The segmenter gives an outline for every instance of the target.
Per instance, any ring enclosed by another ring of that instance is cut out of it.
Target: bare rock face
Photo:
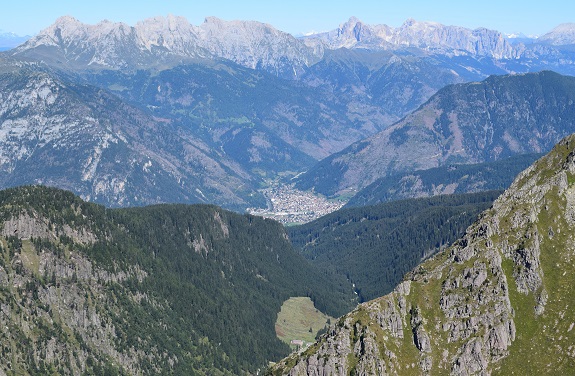
[[[467,54],[493,57],[498,59],[515,57],[517,53],[500,32],[481,28],[473,30],[455,26],[447,26],[432,22],[421,22],[411,19],[407,20],[399,28],[393,28],[386,25],[366,25],[353,16],[336,30],[324,33],[311,35],[303,40],[308,44],[316,49],[359,48],[384,49],[394,50],[409,47],[414,47],[426,50],[447,52],[453,54]]]
[[[231,60],[243,66],[254,69],[263,69],[281,77],[296,78],[304,72],[305,68],[318,61],[320,57],[308,47],[291,35],[276,29],[270,25],[253,21],[226,21],[213,17],[208,17],[197,29],[197,34],[200,40],[200,45],[215,56]]]
[[[58,235],[64,235],[72,239],[79,244],[91,244],[96,240],[96,236],[87,229],[74,229],[65,223],[61,229],[61,233],[55,233],[50,229],[50,225],[47,220],[43,218],[36,213],[23,213],[4,221],[0,235],[5,236],[11,236],[16,235],[23,239],[37,238],[54,240]]]
[[[345,373],[389,375],[415,368],[419,374],[477,375],[504,374],[527,367],[528,372],[545,373],[565,360],[565,365],[557,368],[569,369],[573,361],[573,324],[575,316],[569,309],[572,287],[570,272],[575,263],[574,215],[575,167],[575,134],[563,140],[548,154],[518,176],[512,186],[467,230],[466,235],[445,251],[417,267],[393,293],[362,305],[339,321],[320,341],[301,354],[294,354],[269,370],[269,374],[284,375],[322,374],[312,359],[323,359],[323,364],[345,364]],[[543,345],[550,337],[559,342],[552,353]],[[338,352],[327,352],[326,344],[331,342],[339,338]],[[345,339],[350,338],[349,347],[345,349]]]
[[[83,370],[80,364],[86,364],[87,359],[102,356],[112,359],[120,366],[137,374],[138,362],[144,359],[151,359],[162,354],[147,354],[131,349],[122,352],[117,349],[117,329],[104,308],[111,311],[118,309],[118,304],[106,294],[106,287],[132,278],[141,284],[148,274],[136,267],[114,273],[96,266],[79,252],[71,251],[65,255],[57,255],[50,249],[32,245],[29,240],[24,240],[25,245],[20,252],[13,255],[9,272],[0,266],[0,287],[5,291],[18,291],[22,299],[16,304],[7,300],[0,301],[0,324],[3,329],[3,343],[11,339],[34,338],[34,346],[28,346],[26,351],[35,359],[41,360],[47,364],[59,364],[73,355],[78,362],[69,363],[72,374],[81,374]],[[20,218],[20,229],[29,230],[28,234],[39,238],[45,236],[51,240],[56,239],[55,233],[44,227],[45,223]],[[71,342],[62,341],[62,337],[41,335],[33,337],[32,333],[45,331],[50,327],[55,334],[64,327],[73,328],[75,339],[84,345],[77,350]],[[4,374],[4,368],[19,367],[17,357],[10,356],[0,369],[0,374]],[[37,284],[38,276],[44,276],[45,283]],[[39,224],[39,231],[33,231],[33,224]],[[150,298],[133,295],[132,299]],[[91,349],[98,349],[98,354],[93,353]],[[0,246],[0,251],[5,252],[6,249]]]
[[[320,57],[311,49],[291,35],[280,31],[269,25],[253,21],[226,21],[211,17],[206,18],[205,22],[199,26],[192,25],[183,17],[169,15],[165,17],[155,17],[138,22],[134,27],[121,23],[115,23],[105,20],[95,25],[84,24],[69,16],[61,17],[53,24],[31,39],[24,45],[13,51],[15,55],[26,55],[35,48],[49,49],[67,57],[73,66],[86,68],[131,69],[135,67],[156,67],[200,59],[225,58],[249,68],[263,69],[282,77],[295,78],[303,72],[304,68],[316,62]]]

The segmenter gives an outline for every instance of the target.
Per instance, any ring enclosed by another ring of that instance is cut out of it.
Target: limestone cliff
[[[267,372],[274,375],[350,375],[441,374],[464,375],[517,374],[567,374],[575,368],[575,314],[571,308],[574,285],[573,270],[575,259],[575,134],[564,139],[548,154],[518,176],[510,188],[467,230],[466,235],[449,248],[413,270],[391,294],[358,306],[353,312],[339,319],[315,345],[278,363]]]

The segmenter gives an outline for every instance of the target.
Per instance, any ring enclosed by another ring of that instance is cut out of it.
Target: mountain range
[[[162,205],[109,209],[86,200],[116,207],[171,203],[212,203],[238,211],[268,204],[259,188],[285,182],[329,196],[358,194],[363,204],[412,195],[468,191],[499,182],[506,186],[514,173],[575,129],[573,25],[562,25],[535,41],[512,43],[499,32],[407,20],[400,28],[364,24],[353,17],[335,30],[298,39],[263,23],[208,19],[199,27],[172,15],[145,20],[133,26],[105,21],[92,26],[64,16],[21,46],[0,54],[0,187],[20,186],[0,191],[0,374],[164,374],[237,375],[260,374],[274,360],[267,374],[412,374],[568,373],[573,367],[575,317],[569,306],[573,290],[572,270],[575,136],[567,137],[529,168],[488,208],[499,192],[429,198],[344,209],[303,226],[286,228],[269,219],[231,212],[213,205]],[[280,361],[290,350],[278,337],[278,311],[292,297],[304,298],[309,309],[334,317],[317,343]],[[424,260],[398,284],[404,272]],[[74,193],[36,184],[66,188]]]
[[[166,64],[179,64],[189,59],[218,57],[233,61],[243,66],[254,69],[262,69],[281,77],[296,79],[309,67],[321,60],[327,51],[342,49],[355,49],[405,51],[410,48],[426,54],[464,55],[476,57],[487,57],[504,62],[515,60],[528,64],[522,58],[532,59],[532,55],[540,53],[533,45],[547,45],[565,53],[559,46],[568,46],[575,43],[574,24],[563,24],[528,44],[511,44],[503,34],[497,31],[480,28],[472,30],[457,26],[448,26],[432,22],[422,22],[410,19],[397,28],[381,25],[368,25],[353,17],[333,31],[308,35],[300,38],[296,38],[269,25],[254,21],[226,21],[210,16],[199,26],[192,25],[183,17],[169,15],[165,17],[155,17],[138,22],[134,27],[121,23],[115,23],[105,20],[95,25],[86,25],[69,16],[62,17],[13,52],[18,55],[35,57],[39,54],[58,56],[67,58],[56,63],[79,69],[125,68],[138,69]]]
[[[10,75],[16,65],[21,79],[28,75],[29,87],[41,87],[37,77],[50,77],[51,81],[63,83],[62,92],[76,85],[110,99],[91,104],[96,95],[74,96],[92,110],[89,117],[103,125],[122,108],[138,113],[143,120],[121,114],[125,135],[147,123],[155,137],[164,138],[147,142],[142,138],[133,159],[119,158],[120,163],[95,163],[102,148],[104,160],[111,149],[83,138],[79,126],[84,120],[57,118],[58,102],[44,104],[40,114],[27,113],[24,100],[7,102],[1,120],[5,134],[19,134],[15,139],[7,138],[0,146],[8,154],[20,149],[22,156],[12,160],[2,187],[42,182],[73,190],[85,198],[109,205],[141,205],[162,202],[197,202],[214,203],[236,210],[266,205],[258,189],[279,176],[290,177],[307,170],[297,184],[331,194],[350,187],[356,189],[374,181],[377,175],[360,177],[361,182],[326,183],[334,186],[326,190],[313,183],[302,183],[303,179],[319,179],[310,176],[350,145],[382,132],[424,103],[446,85],[480,80],[492,74],[505,74],[552,68],[564,74],[572,74],[575,58],[569,46],[570,25],[563,25],[531,44],[510,43],[500,32],[484,29],[471,30],[459,27],[409,20],[397,29],[382,25],[368,25],[353,17],[334,31],[296,38],[269,25],[251,21],[224,21],[210,16],[199,26],[191,25],[182,17],[172,16],[147,19],[133,26],[105,21],[91,26],[66,15],[20,46],[3,53],[2,71]],[[41,171],[54,171],[54,166],[74,164],[63,147],[71,142],[83,149],[77,171],[84,171],[89,164],[102,176],[89,179],[85,172],[50,178]],[[69,129],[52,142],[37,142],[34,129],[20,129],[35,124],[38,115],[48,125]],[[24,167],[27,160],[34,163],[36,172],[17,173],[16,161]],[[136,176],[150,163],[157,178]],[[112,144],[130,149],[135,139]]]
[[[31,36],[19,36],[14,33],[10,32],[5,32],[0,29],[0,51],[8,50],[13,48],[27,41]]]

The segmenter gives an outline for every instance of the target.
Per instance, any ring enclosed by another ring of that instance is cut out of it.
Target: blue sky
[[[71,15],[85,23],[94,24],[104,19],[124,22],[130,25],[149,17],[171,14],[183,16],[192,24],[199,25],[206,16],[214,16],[227,20],[253,20],[268,23],[281,30],[295,34],[299,34],[311,31],[325,31],[334,29],[354,15],[367,24],[385,24],[395,27],[399,26],[409,17],[421,21],[434,21],[448,25],[456,25],[470,28],[485,27],[505,32],[522,32],[526,34],[543,34],[561,23],[575,22],[575,2],[563,0],[526,1],[486,0],[474,1],[458,0],[404,0],[345,0],[320,1],[308,0],[259,1],[253,0],[156,0],[152,1],[110,0],[93,0],[89,1],[67,0],[10,0],[0,6],[0,30],[14,32],[19,35],[34,34],[53,23],[61,15]]]

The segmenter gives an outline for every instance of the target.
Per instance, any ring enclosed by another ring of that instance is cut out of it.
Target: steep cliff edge
[[[358,306],[353,312],[339,319],[315,345],[276,364],[268,373],[275,375],[345,375],[442,374],[463,375],[567,373],[575,367],[575,313],[570,306],[575,288],[573,270],[575,263],[575,134],[563,140],[547,155],[519,175],[509,189],[467,230],[466,235],[446,250],[419,266],[390,294]]]

